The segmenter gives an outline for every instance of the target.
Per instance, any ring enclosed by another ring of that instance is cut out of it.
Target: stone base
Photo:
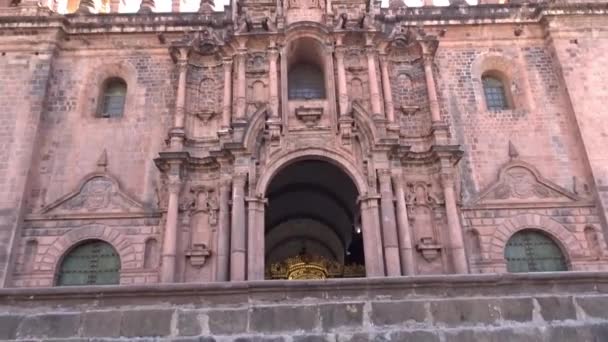
[[[570,272],[545,274],[414,277],[312,281],[278,281],[138,286],[74,287],[35,289],[0,289],[0,339],[17,340],[33,339],[71,341],[95,340],[115,341],[140,337],[162,337],[153,341],[384,341],[448,342],[493,341],[577,342],[608,341],[608,273],[587,273]]]

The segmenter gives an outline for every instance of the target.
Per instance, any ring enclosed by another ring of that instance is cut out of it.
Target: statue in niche
[[[407,182],[406,202],[408,203],[409,217],[413,228],[414,238],[416,242],[416,248],[424,260],[429,263],[433,263],[440,256],[440,252],[442,247],[438,242],[436,233],[434,211],[438,205],[438,201],[431,193],[432,184],[421,181],[417,182]]]
[[[206,258],[211,255],[211,250],[210,245],[214,228],[218,223],[219,204],[216,191],[212,188],[201,186],[193,187],[189,192],[193,194],[190,208],[192,217],[190,222],[191,226],[191,238],[190,247],[186,254],[189,258],[192,266],[201,267],[205,264]]]

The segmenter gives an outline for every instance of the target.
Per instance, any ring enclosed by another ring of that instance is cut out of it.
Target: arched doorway
[[[532,229],[524,229],[514,234],[508,241],[505,248],[505,257],[507,264],[507,271],[512,273],[521,272],[534,272],[567,271],[567,266],[565,258],[558,245],[547,235],[540,231]]]
[[[365,277],[363,243],[359,207],[357,202],[358,192],[351,178],[335,165],[321,160],[302,160],[289,165],[277,173],[272,179],[266,191],[268,206],[265,212],[265,251],[266,279],[319,279],[335,277]]]

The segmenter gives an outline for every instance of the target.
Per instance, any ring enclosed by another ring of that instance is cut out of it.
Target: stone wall
[[[37,31],[37,44],[29,45],[30,39],[27,33],[21,33],[0,42],[1,55],[0,60],[0,75],[3,81],[0,85],[0,144],[1,148],[0,159],[0,286],[3,286],[10,273],[11,250],[23,213],[24,194],[28,191],[27,177],[35,151],[42,111],[46,98],[49,78],[52,73],[55,48],[53,41],[57,31],[53,29]]]
[[[88,341],[150,340],[161,341],[376,341],[463,342],[478,341],[599,342],[608,340],[608,273],[549,273],[521,275],[451,276],[294,282],[277,281],[222,284],[191,284],[173,285],[0,290],[0,340]]]

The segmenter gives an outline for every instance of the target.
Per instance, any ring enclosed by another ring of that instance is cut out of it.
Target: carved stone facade
[[[578,80],[588,81],[605,71],[602,63],[582,63],[608,56],[605,3],[574,4],[547,2],[409,8],[399,0],[382,9],[379,3],[356,0],[235,1],[222,12],[211,11],[212,2],[203,2],[199,13],[154,13],[154,1],[144,1],[139,14],[100,15],[94,2],[80,1],[80,15],[59,15],[55,3],[35,7],[27,1],[2,9],[0,73],[5,81],[0,98],[4,162],[0,164],[1,191],[0,278],[4,287],[56,286],[57,269],[75,245],[92,239],[110,243],[120,257],[120,284],[264,280],[272,265],[298,259],[298,278],[352,276],[376,277],[508,272],[505,250],[512,235],[527,229],[543,233],[558,246],[570,271],[608,271],[606,189],[608,164],[602,154],[604,125],[602,99],[606,98],[604,82],[586,84],[588,103],[582,103]],[[127,85],[121,117],[97,117],[108,79],[120,79]],[[483,80],[488,76],[502,81],[505,109],[489,110]],[[302,260],[316,260],[314,264],[301,266]],[[287,268],[277,277],[289,278]]]

